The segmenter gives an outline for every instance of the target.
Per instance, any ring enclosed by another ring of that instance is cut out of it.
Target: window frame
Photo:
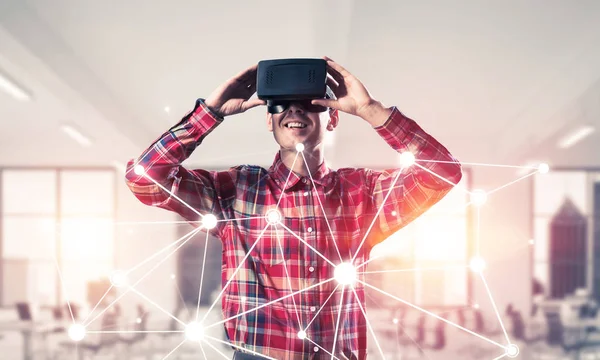
[[[550,263],[548,257],[544,260],[536,260],[536,253],[537,238],[536,227],[536,220],[542,218],[552,219],[553,214],[551,214],[547,211],[537,211],[536,206],[536,176],[546,176],[550,174],[559,172],[566,173],[585,173],[586,177],[586,193],[585,198],[588,209],[584,209],[584,215],[588,220],[588,225],[586,257],[587,264],[586,271],[586,288],[593,294],[594,268],[594,222],[594,212],[593,205],[594,200],[593,183],[600,183],[600,167],[562,166],[552,167],[548,174],[538,175],[531,176],[529,180],[530,194],[530,210],[529,228],[530,239],[534,242],[529,248],[529,263],[531,277],[530,296],[531,304],[535,307],[535,298],[533,292],[533,282],[535,278],[536,271],[535,270],[537,265],[544,266],[549,270]],[[550,297],[550,288],[551,284],[546,284],[544,298],[552,301],[556,299]],[[599,176],[598,181],[593,180],[594,172]],[[547,275],[549,283],[550,278]]]
[[[32,213],[6,214],[4,207],[4,200],[2,196],[5,184],[3,182],[5,172],[14,171],[45,171],[54,172],[55,176],[55,188],[56,204],[53,214],[46,214],[45,216],[53,217],[57,224],[63,223],[63,217],[61,205],[62,193],[61,184],[62,174],[70,172],[107,172],[112,174],[114,183],[112,191],[113,195],[112,204],[112,215],[102,214],[103,218],[111,218],[113,223],[112,236],[112,245],[113,253],[109,261],[115,267],[118,251],[117,230],[116,226],[118,214],[118,189],[121,177],[119,172],[115,167],[109,166],[0,166],[0,307],[11,306],[14,304],[5,304],[5,294],[10,290],[4,288],[4,269],[7,262],[14,261],[14,258],[5,259],[4,250],[4,220],[5,216],[10,216],[30,218],[40,217],[40,214]],[[58,271],[55,271],[55,305],[59,305],[68,300],[63,293],[62,283]],[[54,238],[55,256],[58,268],[63,272],[62,239],[55,231]],[[66,218],[72,217],[72,214],[66,214]],[[94,214],[86,214],[86,216],[94,216]],[[48,260],[35,261],[41,263]],[[40,304],[43,305],[52,305],[50,304]]]

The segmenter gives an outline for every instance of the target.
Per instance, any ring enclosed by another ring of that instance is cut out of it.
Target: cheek
[[[271,116],[271,126],[269,126],[273,129],[277,127],[277,124],[279,124],[281,120],[282,116],[281,114],[276,114]]]

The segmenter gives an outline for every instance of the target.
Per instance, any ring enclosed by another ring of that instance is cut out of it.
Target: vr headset
[[[267,101],[267,111],[272,114],[277,114],[284,111],[293,103],[300,104],[307,112],[321,112],[328,111],[327,107],[311,104],[312,99],[336,99],[333,91],[326,85],[327,75],[327,62],[322,59],[276,59],[274,60],[263,60],[258,63],[257,76],[257,98]]]

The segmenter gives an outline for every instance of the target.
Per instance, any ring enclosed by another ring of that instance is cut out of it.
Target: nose
[[[295,102],[291,102],[288,109],[289,112],[296,113],[296,112],[303,113],[305,112],[305,110],[300,103]]]

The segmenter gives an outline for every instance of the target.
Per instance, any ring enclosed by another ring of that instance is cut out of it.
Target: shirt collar
[[[284,190],[288,190],[292,188],[304,178],[308,185],[311,180],[311,176],[300,176],[288,169],[281,159],[281,153],[277,152],[273,163],[269,169],[269,172],[271,176],[282,189],[287,182],[287,184]],[[330,176],[331,171],[327,166],[326,161],[323,161],[315,173],[311,174],[315,185],[325,186],[332,181]],[[303,161],[302,154],[299,154],[297,161]]]

